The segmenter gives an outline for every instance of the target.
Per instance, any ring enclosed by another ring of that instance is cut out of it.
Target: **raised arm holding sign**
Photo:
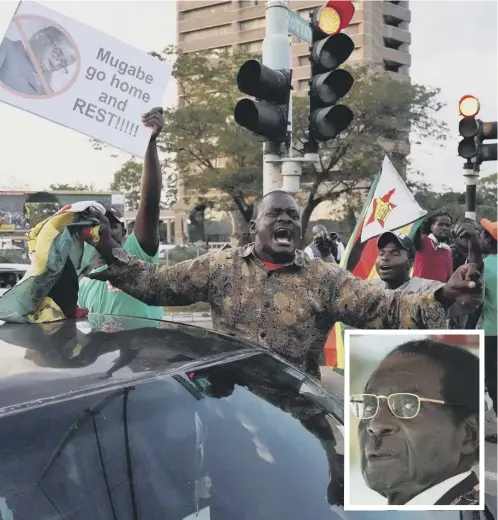
[[[152,131],[142,124],[142,115],[161,105],[166,87],[171,75],[171,67],[148,54],[83,24],[33,2],[21,2],[0,45],[0,100],[11,105],[82,133],[137,156],[144,158]]]

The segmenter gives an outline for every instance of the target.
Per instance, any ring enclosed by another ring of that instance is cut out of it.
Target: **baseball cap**
[[[114,206],[110,205],[104,205],[105,211],[106,211],[106,215],[108,219],[113,219],[118,222],[124,225],[125,224],[125,220],[120,210]]]
[[[497,224],[498,224],[497,222],[492,222],[486,218],[482,218],[480,222],[481,226],[496,240],[498,240],[497,236],[498,236]]]
[[[389,242],[396,241],[400,246],[411,254],[414,259],[416,252],[413,240],[405,234],[395,231],[389,231],[381,234],[378,239],[377,244],[378,250],[386,246]]]

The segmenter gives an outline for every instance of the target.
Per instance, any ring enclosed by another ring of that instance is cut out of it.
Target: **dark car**
[[[0,324],[0,516],[1,520],[254,520],[343,520],[474,520],[474,512],[344,512],[343,507],[343,398],[267,351],[225,335],[192,326],[142,319],[93,315],[84,320],[71,320],[41,325]]]

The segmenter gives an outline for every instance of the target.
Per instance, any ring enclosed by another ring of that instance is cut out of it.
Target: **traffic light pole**
[[[266,28],[265,37],[263,41],[263,65],[277,70],[282,69],[292,70],[292,64],[291,43],[288,34],[288,0],[267,0],[266,5]],[[270,142],[265,142],[263,150],[264,161],[263,162],[263,196],[272,191],[282,189],[283,182],[282,177],[282,163],[281,159],[282,151],[282,145]],[[288,119],[292,122],[292,101],[290,101]],[[289,151],[285,149],[284,153],[287,154]]]
[[[466,181],[466,208],[465,217],[476,221],[476,192],[477,184],[479,177],[479,173],[480,169],[478,165],[472,164],[469,160],[464,165],[464,174]]]

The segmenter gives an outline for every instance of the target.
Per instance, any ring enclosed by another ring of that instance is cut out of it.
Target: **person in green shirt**
[[[481,241],[483,252],[487,255],[484,261],[484,276],[485,292],[482,310],[482,327],[485,333],[485,377],[489,395],[493,402],[493,410],[497,413],[497,353],[498,349],[497,336],[497,321],[498,307],[497,302],[498,286],[498,278],[497,273],[498,267],[497,244],[497,222],[492,222],[487,219],[481,219],[482,230],[481,235]],[[485,438],[489,442],[497,442],[496,434]]]
[[[137,213],[133,232],[127,237],[126,232],[126,224],[122,214],[118,209],[112,206],[106,206],[106,215],[110,224],[110,232],[113,238],[117,242],[131,255],[150,264],[158,264],[160,199],[162,187],[162,179],[160,163],[158,156],[156,140],[164,125],[163,108],[154,108],[142,117],[143,124],[152,130],[150,141],[145,155],[141,187],[140,203]],[[89,313],[110,314],[157,319],[163,319],[163,308],[149,306],[113,286],[108,282],[93,280],[85,277],[80,280],[78,307],[89,311]],[[88,259],[95,251],[91,246],[85,245],[85,255]],[[92,272],[105,269],[104,261],[100,261]]]

